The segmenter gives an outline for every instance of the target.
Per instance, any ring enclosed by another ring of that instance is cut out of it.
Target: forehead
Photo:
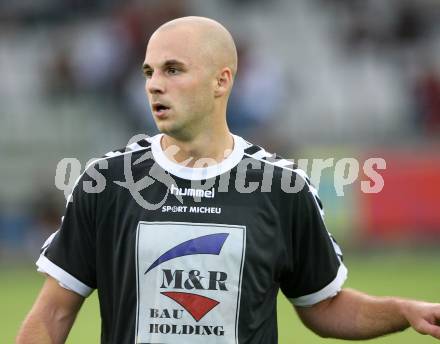
[[[152,66],[162,64],[166,61],[171,60],[179,60],[186,64],[191,64],[198,61],[201,57],[200,49],[197,45],[196,39],[194,33],[187,30],[187,31],[180,29],[170,29],[168,30],[160,31],[153,34],[148,43],[146,51],[145,62]]]

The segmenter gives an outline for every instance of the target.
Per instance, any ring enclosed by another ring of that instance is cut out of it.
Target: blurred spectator
[[[31,217],[32,221],[28,224],[23,240],[28,252],[33,254],[33,258],[39,251],[43,243],[51,234],[57,230],[61,222],[61,217],[64,211],[65,200],[62,193],[54,192],[50,190],[41,190],[36,193],[36,197],[31,207],[32,211]]]
[[[416,102],[418,106],[418,112],[419,118],[423,131],[429,136],[438,136],[440,133],[440,74],[438,70],[431,66],[429,66],[422,71],[416,80],[415,87],[415,92]]]
[[[424,10],[424,6],[417,2],[402,2],[396,12],[396,17],[393,35],[396,40],[404,44],[413,44],[424,37],[427,33],[428,29],[428,25],[427,15]]]
[[[130,58],[130,47],[125,36],[124,28],[113,22],[107,19],[99,19],[89,23],[83,23],[77,29],[76,36],[73,42],[70,53],[71,61],[70,61],[75,83],[78,89],[86,93],[96,91],[106,93],[114,94],[123,75],[122,75]]]
[[[26,253],[23,249],[28,231],[32,226],[32,218],[27,208],[23,206],[20,208],[2,206],[0,210],[0,261],[7,259],[18,259],[23,257]]]
[[[238,73],[232,93],[229,101],[228,114],[228,123],[231,130],[251,139],[258,135],[261,143],[261,138],[268,129],[270,125],[273,125],[277,117],[283,109],[287,90],[287,81],[283,76],[283,70],[280,64],[273,55],[263,55],[258,53],[245,44],[240,44],[238,47],[239,62]]]
[[[386,50],[396,47],[414,44],[424,38],[434,27],[431,18],[432,12],[428,3],[412,1],[391,1],[369,0],[365,1],[357,0],[353,1],[339,0],[326,0],[326,2],[338,7],[340,14],[345,14],[345,31],[344,35],[350,52],[352,48],[368,45]]]
[[[73,71],[71,64],[70,49],[63,45],[62,45],[53,53],[53,58],[48,67],[48,73],[46,73],[47,80],[46,81],[48,94],[54,97],[65,96],[71,94],[75,92],[75,81]]]

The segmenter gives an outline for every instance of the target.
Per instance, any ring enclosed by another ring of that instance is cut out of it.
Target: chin
[[[170,123],[157,123],[157,127],[160,132],[167,135],[172,137],[179,133],[180,130],[174,125]]]
[[[176,127],[170,128],[172,127],[168,127],[166,128],[159,128],[159,131],[164,134],[176,140],[182,141],[186,141],[190,139],[191,139],[192,136],[189,130],[184,130],[180,127]]]

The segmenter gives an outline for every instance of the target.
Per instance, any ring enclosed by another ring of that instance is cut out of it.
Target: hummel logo
[[[172,195],[181,196],[190,196],[197,197],[214,198],[215,194],[215,191],[213,187],[211,190],[196,189],[190,188],[179,188],[177,187],[173,184],[171,184],[170,190]]]

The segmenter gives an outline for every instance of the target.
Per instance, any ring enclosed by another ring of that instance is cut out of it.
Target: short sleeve
[[[309,306],[334,296],[340,291],[347,276],[347,270],[342,261],[342,252],[334,239],[328,232],[324,223],[322,205],[315,188],[309,184],[308,178],[303,188],[298,192],[292,195],[295,199],[292,212],[292,241],[288,250],[291,254],[290,269],[283,274],[281,282],[281,290],[295,306]]]
[[[59,230],[54,233],[47,239],[42,248],[40,256],[36,264],[39,271],[47,274],[59,281],[60,285],[77,293],[82,296],[87,297],[96,287],[96,256],[95,252],[96,245],[95,224],[96,194],[88,193],[83,190],[83,181],[93,181],[85,172],[79,180],[67,202],[67,206]]]

